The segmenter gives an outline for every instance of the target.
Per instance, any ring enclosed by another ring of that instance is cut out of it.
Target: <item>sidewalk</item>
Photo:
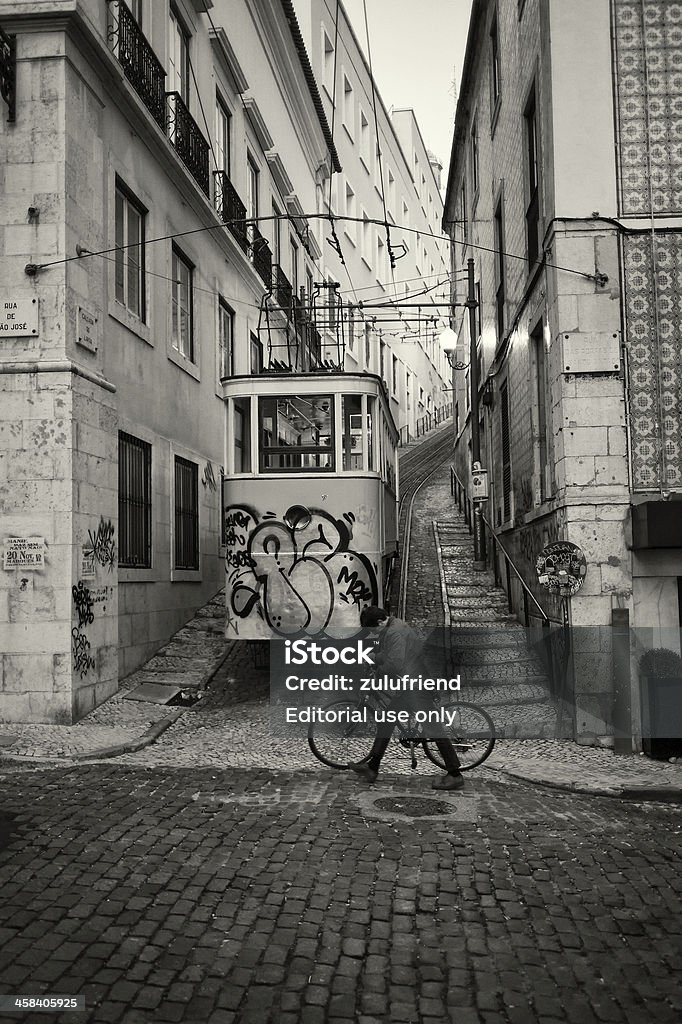
[[[129,765],[133,753],[137,764],[186,767],[244,767],[318,772],[323,769],[312,757],[305,743],[270,738],[267,698],[245,701],[243,691],[239,703],[225,704],[225,690],[234,690],[235,683],[251,683],[253,678],[244,644],[233,644],[235,674],[226,663],[217,674],[202,701],[190,708],[178,708],[127,699],[123,690],[76,725],[0,725],[0,763],[71,764],[121,757]],[[614,755],[610,749],[579,746],[568,740],[501,740],[484,766],[473,773],[472,778],[486,771],[507,775],[538,784],[581,793],[642,800],[682,801],[682,763],[657,762],[640,755]],[[410,774],[407,758],[386,764],[387,774]]]

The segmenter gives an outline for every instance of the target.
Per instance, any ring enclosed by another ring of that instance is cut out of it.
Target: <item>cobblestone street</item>
[[[10,994],[85,994],[88,1012],[61,1014],[63,1024],[82,1022],[281,1022],[456,1022],[460,1024],[680,1021],[682,994],[675,972],[681,950],[680,879],[676,864],[682,820],[680,808],[558,793],[519,782],[475,779],[455,798],[431,795],[423,780],[384,776],[372,790],[344,773],[143,769],[111,765],[9,770],[4,776],[3,813],[14,816],[12,837],[0,856],[3,905],[1,991]],[[46,1014],[27,1014],[27,1024],[46,1020]]]
[[[422,756],[414,773],[406,750],[392,743],[375,786],[320,766],[302,739],[269,735],[268,671],[254,667],[245,644],[235,644],[218,664],[201,701],[186,710],[126,699],[127,688],[77,726],[3,726],[0,772],[0,879],[4,911],[0,935],[0,996],[85,995],[86,1012],[7,1014],[32,1024],[54,1019],[63,1024],[165,1024],[345,1024],[526,1024],[677,1023],[682,1017],[682,991],[676,973],[682,946],[678,859],[682,821],[679,800],[682,766],[554,740],[499,739],[487,764],[468,774],[464,791],[451,796],[430,791],[434,769]],[[439,621],[443,608],[432,517],[447,523],[451,507],[445,470],[419,494],[409,615],[425,624]],[[191,651],[195,676],[205,676],[212,652],[201,663],[204,631],[212,645],[220,609],[197,618],[169,645],[168,678],[182,678],[182,654]],[[512,678],[522,666],[513,660],[492,678],[501,700],[514,702],[529,689]],[[138,677],[165,678],[163,652]]]

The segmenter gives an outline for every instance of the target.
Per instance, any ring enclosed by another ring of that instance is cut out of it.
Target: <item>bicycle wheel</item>
[[[308,743],[313,754],[324,764],[332,768],[347,769],[352,764],[364,762],[368,759],[376,733],[376,724],[352,722],[352,712],[360,711],[367,706],[359,702],[339,700],[328,704],[323,710],[327,713],[338,712],[338,722],[311,723],[308,733]]]
[[[485,761],[492,751],[495,743],[494,726],[489,714],[478,706],[463,701],[443,706],[443,710],[455,715],[452,726],[444,726],[443,736],[452,742],[460,762],[462,772],[478,766]],[[424,750],[428,758],[441,769],[445,769],[445,764],[433,739],[424,741]]]

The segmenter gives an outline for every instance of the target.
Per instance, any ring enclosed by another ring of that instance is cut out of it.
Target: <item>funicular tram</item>
[[[344,332],[347,320],[334,286],[317,284],[310,303],[269,298],[261,310],[259,329],[264,355],[262,371],[223,380],[227,427],[225,472],[223,480],[223,539],[226,555],[226,637],[255,641],[291,636],[346,636],[359,629],[359,615],[365,605],[382,603],[392,561],[397,553],[398,446],[399,434],[391,416],[386,389],[380,378],[372,374],[344,371]]]

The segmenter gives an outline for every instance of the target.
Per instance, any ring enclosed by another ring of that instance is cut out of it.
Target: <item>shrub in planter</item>
[[[642,716],[642,741],[644,752],[652,758],[661,759],[682,755],[682,657],[674,651],[662,647],[645,651],[639,662],[641,682]]]
[[[682,677],[682,657],[677,653],[671,650],[663,648],[649,649],[642,655],[639,665],[640,675],[650,677],[668,678],[675,677]]]

